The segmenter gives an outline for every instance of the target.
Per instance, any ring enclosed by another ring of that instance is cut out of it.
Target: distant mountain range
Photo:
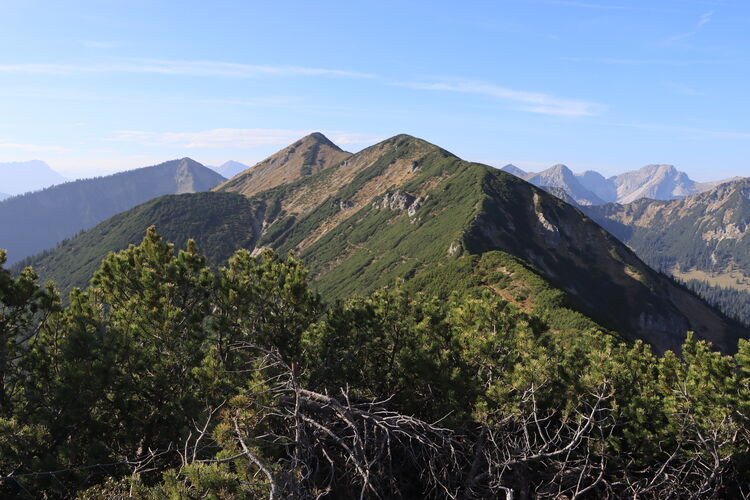
[[[128,171],[108,176],[68,182],[34,192],[6,199],[0,202],[0,248],[8,249],[8,262],[13,263],[33,254],[52,247],[60,241],[94,225],[113,215],[164,194],[188,193],[208,190],[225,180],[221,175],[188,158],[183,158],[158,165]]]
[[[251,167],[242,163],[235,161],[231,160],[226,162],[219,166],[208,166],[212,169],[227,179],[229,179]]]
[[[588,171],[581,173],[573,173],[567,166],[559,164],[538,173],[529,173],[513,165],[507,165],[501,169],[543,188],[553,187],[563,189],[580,206],[599,205],[612,202],[629,203],[644,198],[660,200],[670,200],[683,198],[709,190],[723,183],[730,182],[738,178],[702,183],[694,181],[671,165],[648,165],[640,169],[607,178],[595,171]]]
[[[9,197],[11,195],[4,193],[0,192],[0,200],[2,200]]]
[[[67,288],[85,283],[103,256],[140,240],[147,227],[154,224],[165,239],[181,244],[193,237],[214,266],[222,263],[239,247],[257,253],[268,247],[282,253],[292,251],[305,262],[318,290],[329,300],[370,292],[402,278],[414,289],[445,296],[459,286],[493,291],[526,309],[553,305],[579,312],[549,317],[549,321],[589,325],[580,313],[629,339],[643,339],[661,350],[679,347],[689,329],[727,352],[736,349],[737,339],[749,333],[685,289],[647,266],[627,247],[574,207],[512,175],[480,164],[467,162],[430,143],[402,134],[350,155],[321,135],[313,133],[209,192],[161,197],[112,217],[49,251],[28,260],[44,279],[53,278]],[[569,175],[560,167],[557,172],[564,181]]]
[[[41,189],[64,182],[68,179],[55,171],[48,165],[44,162],[39,160],[5,163],[0,163],[0,190],[7,195],[0,195],[0,199],[7,197]]]

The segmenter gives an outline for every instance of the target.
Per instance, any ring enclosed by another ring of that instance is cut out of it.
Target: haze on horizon
[[[457,15],[454,2],[404,3],[399,2],[274,4],[255,2],[80,2],[30,3],[13,0],[0,3],[3,20],[0,41],[6,49],[0,59],[0,162],[42,159],[69,178],[98,175],[186,156],[214,166],[231,159],[251,164],[316,129],[345,149],[355,151],[400,132],[422,137],[467,159],[500,166],[510,162],[530,172],[563,162],[576,171],[595,169],[608,176],[651,163],[670,163],[699,181],[749,174],[750,130],[745,84],[750,76],[748,60],[750,5],[740,1],[597,1],[539,0],[474,3]]]

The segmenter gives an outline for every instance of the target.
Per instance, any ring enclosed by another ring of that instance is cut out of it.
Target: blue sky
[[[511,162],[530,171],[563,162],[576,171],[595,169],[610,175],[652,163],[672,163],[700,181],[750,173],[750,55],[750,2],[695,0],[512,0],[488,2],[399,1],[347,2],[66,1],[0,0],[0,162],[41,158],[69,177],[96,175],[186,156],[210,165],[233,159],[252,164],[310,131],[319,130],[351,152],[401,132],[425,138],[467,159],[500,166]]]

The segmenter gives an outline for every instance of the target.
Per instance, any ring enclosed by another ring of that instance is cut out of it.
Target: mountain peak
[[[303,140],[307,139],[325,143],[334,147],[338,148],[338,146],[334,143],[326,136],[322,133],[317,131],[309,134],[302,139]]]
[[[184,157],[180,159],[179,160],[180,165],[193,166],[198,166],[203,167],[205,166],[189,157]]]
[[[2,186],[4,192],[10,195],[16,195],[45,188],[54,185],[62,183],[69,180],[54,170],[46,163],[40,160],[31,160],[18,162],[0,163],[0,186]]]
[[[564,164],[559,163],[561,164],[556,164],[552,166],[549,170],[551,171],[562,172],[566,174],[572,174],[572,171]]]
[[[325,145],[329,147],[338,151],[343,151],[340,147],[333,142],[322,133],[317,131],[311,133],[295,142],[294,144],[298,144],[302,145],[307,144],[318,144]]]
[[[529,174],[525,171],[519,168],[512,164],[508,164],[503,167],[500,170],[504,171],[521,178],[526,178]]]
[[[250,168],[250,166],[234,160],[228,160],[219,166],[215,166],[209,167],[227,179],[230,179]]]
[[[583,205],[600,204],[604,202],[594,193],[583,186],[579,180],[567,166],[563,164],[557,164],[539,173],[529,177],[527,180],[538,187],[547,188],[560,188],[566,191],[578,204]]]
[[[652,164],[618,176],[613,180],[617,190],[617,201],[621,203],[629,203],[644,198],[667,200],[684,197],[698,192],[696,185],[685,173],[678,170],[672,165],[666,164]]]
[[[649,164],[639,169],[639,171],[650,172],[657,172],[661,171],[668,172],[675,172],[676,170],[675,166],[670,164]]]
[[[320,132],[313,132],[233,177],[228,181],[215,188],[216,191],[236,192],[248,196],[284,184],[288,184],[300,179],[317,173],[348,158],[351,154],[341,149]]]

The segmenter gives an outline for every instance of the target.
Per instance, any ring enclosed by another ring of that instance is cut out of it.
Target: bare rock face
[[[417,212],[422,205],[429,197],[429,194],[423,198],[419,197],[408,207],[407,213],[410,218],[414,218]]]
[[[389,209],[393,211],[406,211],[411,223],[417,223],[422,219],[416,214],[422,205],[429,197],[429,195],[424,197],[416,197],[408,193],[397,190],[392,193],[387,193],[381,198],[374,201],[371,205],[378,210]]]
[[[448,254],[452,256],[457,254],[458,253],[462,250],[462,246],[459,241],[454,241],[450,246],[448,249]]]
[[[382,210],[387,208],[394,211],[403,211],[411,207],[417,198],[407,193],[397,190],[392,193],[387,193],[379,200],[373,201],[373,207]]]
[[[683,172],[678,171],[673,165],[648,165],[640,169],[620,175],[613,179],[617,192],[617,201],[621,203],[628,203],[643,198],[667,200],[685,197],[698,192],[694,182]]]
[[[191,167],[189,159],[185,158],[179,161],[179,163],[176,169],[175,174],[176,194],[190,193],[195,192],[194,179],[190,167]]]
[[[544,232],[544,239],[552,243],[559,240],[560,234],[558,228],[546,218],[540,206],[540,201],[538,193],[534,193],[533,198],[534,208],[537,218]]]

